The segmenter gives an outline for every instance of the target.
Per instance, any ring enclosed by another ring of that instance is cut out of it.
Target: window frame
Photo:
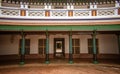
[[[25,39],[25,55],[30,55],[30,39]],[[21,54],[21,46],[22,42],[21,44],[22,40],[23,39],[19,39],[19,54]],[[26,43],[27,42],[29,43]]]
[[[42,39],[38,39],[38,54],[40,54],[40,55],[45,55],[46,54],[46,39],[42,38]],[[42,42],[39,41],[42,40]],[[42,45],[39,44],[42,43]],[[43,48],[41,49],[41,48]],[[42,50],[42,51],[41,51]]]
[[[88,38],[87,42],[88,41],[87,45],[88,44],[88,54],[93,54],[93,39],[92,38]],[[98,38],[96,38],[96,53],[99,54],[99,39]],[[91,42],[91,44],[89,44]],[[89,41],[91,41],[89,42]]]
[[[78,38],[72,38],[72,46],[73,54],[81,54],[80,53],[80,39]],[[79,44],[77,45],[76,46],[76,41],[79,41],[77,43]],[[76,53],[76,52],[77,52],[78,53]]]

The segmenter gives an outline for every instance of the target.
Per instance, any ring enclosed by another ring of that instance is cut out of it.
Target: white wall
[[[117,41],[117,36],[115,35],[111,35],[105,34],[107,35],[103,34],[101,35],[97,35],[96,37],[99,41],[98,40],[99,44],[98,42],[99,46],[98,45],[99,48],[99,54],[118,54],[119,52]],[[79,38],[80,40],[80,53],[88,53],[88,41],[87,43],[88,38],[92,38],[92,36],[90,35],[73,35],[73,38]]]
[[[5,55],[14,54],[18,54],[19,52],[19,39],[22,37],[19,35],[0,35],[0,55]],[[118,54],[118,50],[117,37],[116,35],[97,35],[97,37],[99,41],[99,53],[102,54]],[[49,40],[50,38],[49,42],[50,46],[49,44],[49,53],[53,53],[54,49],[54,38],[65,38],[65,53],[69,53],[69,35],[55,34],[57,35],[49,35]],[[30,54],[38,54],[38,39],[43,38],[45,39],[47,37],[44,35],[27,35],[26,38],[29,39],[30,39]],[[80,40],[80,53],[88,53],[88,46],[87,42],[88,38],[92,38],[91,35],[73,35],[72,38],[79,38]]]
[[[80,39],[80,53],[88,53],[88,46],[87,42],[88,38],[91,38],[91,35],[73,35],[72,38],[75,38]]]
[[[13,54],[18,54],[19,53],[18,48],[19,50],[19,44],[18,46],[19,40],[19,36],[15,35],[14,36],[10,35],[0,35],[0,55],[4,55],[8,54],[6,55]]]
[[[118,46],[117,42],[118,44],[117,40],[117,36],[115,35],[99,35],[97,36],[99,39],[99,53],[106,54],[104,53],[112,54],[110,53],[114,54],[118,54],[119,53],[118,49],[119,51]]]

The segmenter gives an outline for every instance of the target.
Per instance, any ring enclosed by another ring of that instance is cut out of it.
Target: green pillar
[[[72,64],[73,62],[73,57],[72,44],[72,30],[69,35],[69,63]]]
[[[20,65],[23,65],[25,60],[25,35],[22,31],[21,35],[22,37],[21,46],[20,53],[21,51],[20,55],[21,53],[20,60]]]
[[[118,44],[119,54],[120,56],[120,35],[118,34],[117,36],[118,40]],[[120,57],[119,56],[119,58],[120,58]]]
[[[49,61],[49,38],[48,31],[46,31],[46,52],[45,63],[47,64],[51,63]]]
[[[96,31],[93,31],[93,36],[92,34],[93,40],[93,63],[96,64],[98,63],[97,59],[97,55],[96,46]]]

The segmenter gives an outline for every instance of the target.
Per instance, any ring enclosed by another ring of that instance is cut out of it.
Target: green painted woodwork
[[[120,55],[120,35],[117,35],[118,41],[118,45],[119,53]]]
[[[69,38],[69,63],[72,64],[73,62],[73,58],[72,55],[73,57],[72,53],[73,55],[72,46],[72,31],[70,31]]]
[[[98,64],[97,57],[96,44],[96,30],[94,30],[93,33],[92,38],[93,36],[93,62],[94,64]]]
[[[21,53],[20,56],[21,54],[20,60],[21,58],[20,65],[24,65],[25,52],[25,36],[22,30],[21,34],[22,38],[21,47]]]
[[[26,64],[23,62],[18,63],[21,65],[22,65]]]
[[[46,54],[49,54],[49,39],[48,32],[46,32]]]
[[[69,64],[73,64],[73,61],[69,61]]]
[[[72,33],[70,31],[69,40],[69,53],[72,54]]]
[[[49,38],[48,31],[46,31],[46,59],[45,63],[48,64],[49,64]]]
[[[50,62],[49,61],[45,61],[45,64],[49,64]]]
[[[93,34],[93,54],[96,54],[96,31],[94,31]]]
[[[77,26],[79,25],[75,25],[69,26],[71,25],[67,25],[61,26],[63,25],[53,26],[33,26],[35,25],[31,26],[18,25],[12,26],[14,25],[0,25],[0,30],[3,31],[22,31],[20,30],[27,31],[46,31],[46,29],[49,31],[70,31],[72,28],[72,31],[91,31],[95,30],[100,31],[114,31],[118,30],[116,31],[120,30],[120,25],[116,25],[112,24],[114,25],[83,25]]]
[[[21,46],[22,44],[21,49],[21,55],[25,55],[25,37],[23,33],[22,36],[22,40],[21,44],[22,42]]]
[[[98,64],[98,61],[95,61],[92,63],[97,64]]]

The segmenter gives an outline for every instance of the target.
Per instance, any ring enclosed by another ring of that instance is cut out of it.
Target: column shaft
[[[70,31],[69,38],[69,63],[72,64],[73,62],[73,57],[72,44],[72,33]]]
[[[93,31],[93,63],[97,64],[98,63],[97,58],[97,52],[96,49],[97,51],[96,46],[96,31]]]
[[[120,56],[120,35],[117,35],[118,40],[118,44],[119,54]]]
[[[49,64],[49,36],[47,31],[46,34],[46,59],[45,63],[48,64]]]
[[[21,55],[20,60],[20,64],[23,65],[25,60],[25,36],[23,32],[22,31],[22,35],[21,46],[21,52],[20,50],[21,54],[20,52]]]

